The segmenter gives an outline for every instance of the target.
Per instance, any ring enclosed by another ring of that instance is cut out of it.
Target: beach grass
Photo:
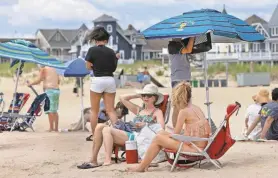
[[[1,63],[0,66],[0,77],[11,77],[17,74],[15,74],[16,68],[17,68],[19,64],[17,64],[11,68],[10,67],[10,63]],[[33,63],[25,63],[23,69],[23,73],[28,73],[34,71],[36,68],[37,70],[37,65]]]

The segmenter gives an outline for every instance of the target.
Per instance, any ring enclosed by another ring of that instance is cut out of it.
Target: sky
[[[258,15],[268,22],[278,2],[274,0],[266,0],[262,1],[250,0],[0,0],[0,22],[1,26],[0,31],[0,37],[31,37],[35,35],[38,28],[48,28],[77,29],[84,23],[90,28],[94,27],[92,21],[103,14],[110,15],[118,19],[118,22],[123,29],[127,28],[128,24],[132,24],[137,30],[142,30],[160,21],[173,16],[178,15],[191,10],[206,8],[216,9],[217,10],[222,11],[224,4],[228,13],[244,20],[254,14]]]

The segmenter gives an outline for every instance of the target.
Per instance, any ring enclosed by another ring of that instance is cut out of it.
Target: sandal
[[[77,166],[78,169],[89,169],[99,167],[102,165],[96,165],[92,163],[87,162],[86,164],[86,162],[82,164]]]
[[[87,141],[93,141],[92,137],[94,136],[92,135],[91,135],[87,137],[86,140]]]

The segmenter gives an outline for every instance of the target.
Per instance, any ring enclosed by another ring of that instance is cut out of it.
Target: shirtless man
[[[58,132],[58,123],[59,117],[57,111],[58,111],[59,99],[60,92],[59,88],[60,80],[55,68],[45,66],[40,69],[40,72],[38,78],[32,82],[28,82],[27,80],[27,84],[30,88],[30,86],[40,84],[42,81],[43,83],[43,89],[44,91],[47,95],[50,101],[50,107],[48,111],[46,111],[46,114],[48,114],[49,122],[50,125],[49,132],[54,131]]]

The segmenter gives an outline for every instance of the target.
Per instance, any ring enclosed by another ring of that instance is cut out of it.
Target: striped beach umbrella
[[[46,52],[43,51],[30,42],[25,40],[12,40],[9,42],[0,43],[0,57],[4,57],[23,61],[24,62],[31,62],[39,64],[56,68],[60,68],[63,69],[67,67],[62,63],[62,62],[51,56]]]
[[[231,15],[222,13],[216,10],[210,9],[203,9],[187,12],[182,14],[162,21],[148,28],[142,32],[146,39],[152,39],[175,38],[183,38],[194,37],[202,35],[210,32],[214,35],[219,36],[238,39],[244,41],[252,42],[257,41],[264,41],[265,37],[256,31],[255,28],[249,25],[242,20]]]

